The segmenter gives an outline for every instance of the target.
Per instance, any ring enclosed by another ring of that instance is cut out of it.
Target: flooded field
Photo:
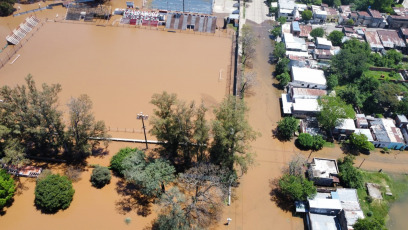
[[[227,75],[230,71],[232,42],[230,38],[177,33],[131,28],[109,27],[101,27],[93,25],[53,22],[48,22],[16,53],[21,56],[12,64],[8,63],[0,71],[0,86],[6,85],[13,86],[24,83],[24,78],[31,73],[38,85],[45,83],[58,83],[62,85],[59,101],[61,110],[67,111],[66,104],[70,98],[86,93],[92,98],[96,118],[105,121],[113,137],[119,137],[143,139],[140,121],[136,120],[136,114],[142,111],[146,114],[152,115],[153,107],[149,102],[153,93],[160,93],[165,90],[171,93],[177,93],[180,99],[189,100],[202,101],[210,108],[216,105],[227,93]],[[0,217],[1,229],[129,229],[142,229],[150,224],[156,216],[154,206],[144,209],[122,191],[116,189],[123,187],[118,178],[114,177],[109,185],[100,190],[92,187],[89,181],[92,168],[82,173],[82,179],[74,184],[75,192],[74,199],[70,207],[53,215],[42,214],[34,207],[34,191],[35,183],[33,179],[21,178],[22,186],[11,207],[5,209],[5,214]],[[88,163],[108,166],[111,156],[121,148],[132,144],[111,143],[108,156],[90,158]],[[0,36],[5,37],[9,30],[24,20],[26,16],[20,16],[19,19],[10,17],[0,19]],[[128,227],[124,221],[127,216],[132,219]],[[50,14],[63,13],[65,9],[61,8]]]
[[[388,229],[393,230],[403,230],[407,229],[408,223],[408,221],[406,211],[408,208],[408,194],[404,194],[403,197],[392,204],[389,214],[390,218],[387,224]]]

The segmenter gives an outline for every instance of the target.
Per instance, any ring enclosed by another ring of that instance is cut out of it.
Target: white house
[[[287,21],[292,21],[295,17],[295,6],[296,8],[295,0],[279,0],[278,2],[279,4],[278,17],[286,17],[287,19]]]
[[[326,83],[326,79],[322,70],[313,69],[307,68],[302,68],[294,66],[292,66],[291,77],[291,81],[290,85],[294,87],[308,88],[325,89],[327,88]]]
[[[331,50],[332,46],[332,42],[326,39],[327,38],[322,38],[318,37],[316,39],[316,48],[319,49]]]

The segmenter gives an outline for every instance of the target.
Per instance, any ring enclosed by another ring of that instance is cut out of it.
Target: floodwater
[[[92,25],[55,22],[48,22],[17,52],[20,56],[13,64],[7,63],[0,71],[0,86],[6,85],[13,86],[24,83],[24,78],[29,74],[33,75],[37,85],[59,83],[63,87],[59,97],[60,109],[67,111],[66,104],[70,98],[85,93],[93,100],[95,117],[99,120],[104,120],[114,137],[143,139],[142,126],[141,121],[136,120],[136,114],[142,111],[151,116],[154,108],[149,102],[154,93],[160,93],[165,90],[171,93],[176,93],[180,99],[188,101],[194,100],[199,104],[202,100],[210,109],[218,104],[228,92],[227,79],[231,62],[231,48],[232,42],[230,38],[158,31],[154,30],[116,27],[103,27]],[[101,189],[94,189],[89,181],[92,168],[82,173],[82,179],[74,184],[75,191],[74,199],[70,207],[53,215],[42,214],[34,207],[34,195],[35,181],[31,179],[21,178],[22,186],[12,205],[5,209],[5,214],[0,217],[1,229],[13,230],[26,229],[142,229],[150,224],[156,216],[156,208],[153,204],[147,208],[140,205],[131,197],[116,189],[123,188],[118,178],[113,177],[110,184]],[[121,147],[130,146],[145,147],[141,144],[111,143],[107,155],[89,158],[88,163],[108,166],[110,159]],[[27,16],[0,18],[0,36],[8,34],[8,26],[13,28],[24,20]],[[56,15],[50,12],[37,12],[38,18],[43,14]],[[127,216],[132,219],[128,227],[124,221]],[[60,8],[56,12],[63,14],[64,9]]]
[[[393,230],[403,230],[407,229],[408,223],[407,215],[406,210],[408,210],[408,193],[407,193],[400,199],[393,203],[389,212],[389,216],[390,218],[388,221],[387,225],[388,229]]]

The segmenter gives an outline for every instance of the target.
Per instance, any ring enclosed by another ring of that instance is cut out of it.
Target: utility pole
[[[146,151],[148,149],[148,145],[146,133],[145,128],[144,122],[145,118],[146,120],[148,119],[148,115],[144,115],[143,112],[139,112],[141,113],[137,114],[137,119],[142,120],[142,122],[144,133],[146,147]]]

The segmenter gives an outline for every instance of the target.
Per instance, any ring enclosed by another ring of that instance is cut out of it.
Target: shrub
[[[343,160],[339,159],[338,161],[339,165],[339,169],[340,173],[339,174],[341,181],[346,188],[354,188],[358,189],[363,187],[363,176],[361,172],[356,168],[353,165],[354,157],[349,155],[350,156],[345,156]]]
[[[81,169],[80,168],[72,167],[74,166],[69,166],[65,171],[65,176],[67,176],[69,180],[73,181],[71,182],[76,182],[80,180],[81,173]]]
[[[306,149],[311,149],[313,146],[313,136],[307,133],[301,133],[298,138],[298,142],[301,146],[302,147]]]
[[[11,201],[13,196],[15,192],[15,185],[14,180],[5,170],[1,169],[0,170],[0,210],[9,202]]]
[[[298,121],[293,117],[285,117],[280,121],[278,122],[277,131],[277,136],[282,140],[288,140],[292,139],[294,133],[298,128]]]
[[[326,141],[325,141],[321,135],[317,135],[313,136],[313,150],[316,150],[314,151],[322,149]]]
[[[72,186],[72,184],[66,176],[62,176],[53,174],[54,175],[49,175],[45,178],[37,181],[35,189],[35,205],[44,212],[49,213],[54,213],[61,209],[65,209],[69,207],[74,195],[75,191]]]
[[[119,152],[113,156],[110,162],[110,166],[111,170],[112,170],[120,176],[123,176],[122,170],[123,171],[122,163],[123,159],[130,155],[132,153],[138,151],[138,149],[137,148],[133,148],[127,147],[119,150]]]
[[[93,169],[90,181],[94,187],[101,188],[110,183],[111,178],[111,174],[110,170],[106,167],[98,166]]]

